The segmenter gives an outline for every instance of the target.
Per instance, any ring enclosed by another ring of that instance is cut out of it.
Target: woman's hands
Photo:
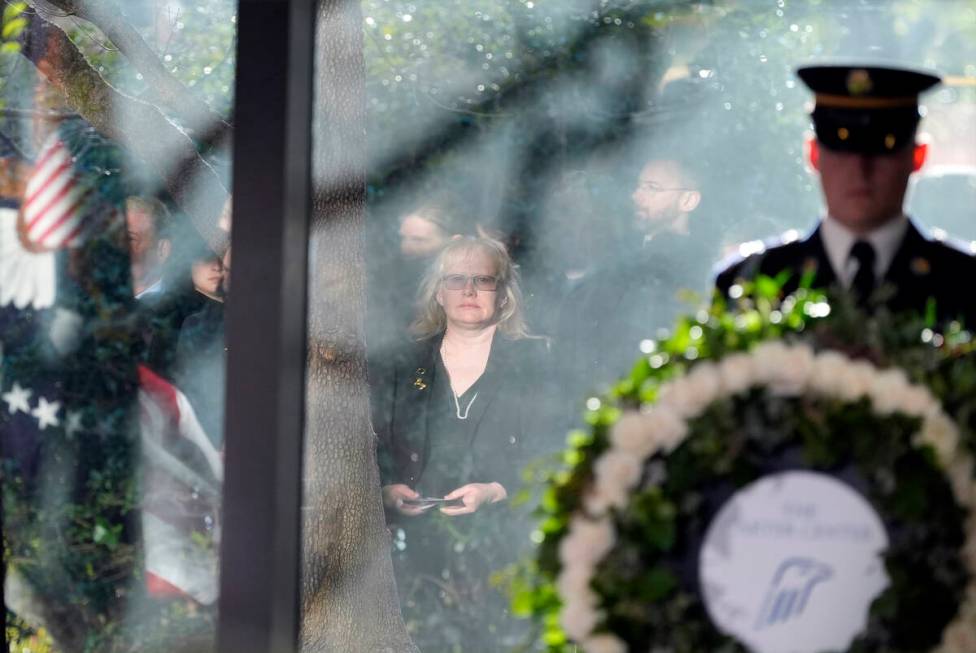
[[[472,483],[459,487],[443,497],[448,500],[460,500],[462,505],[446,506],[440,508],[442,513],[449,516],[454,516],[473,513],[477,511],[479,507],[487,503],[494,503],[507,499],[507,492],[501,484],[496,482],[488,483]],[[421,514],[431,507],[431,505],[405,505],[405,501],[419,499],[420,495],[415,490],[404,484],[392,484],[382,487],[383,500],[386,507],[394,509],[405,516],[415,516]]]
[[[389,508],[396,509],[399,513],[409,516],[415,516],[424,512],[427,508],[423,506],[418,506],[404,505],[404,500],[410,500],[417,499],[421,496],[408,486],[404,484],[392,484],[383,486],[382,493],[384,504]]]
[[[444,498],[450,500],[461,500],[462,506],[446,506],[439,509],[442,513],[449,516],[454,516],[473,513],[481,506],[486,503],[495,503],[507,499],[507,493],[504,487],[496,482],[488,483],[471,483],[460,487],[447,494]]]

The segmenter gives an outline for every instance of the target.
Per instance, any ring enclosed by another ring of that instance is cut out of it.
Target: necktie
[[[849,257],[857,261],[858,267],[850,289],[855,293],[858,305],[864,307],[875,287],[875,275],[874,270],[876,255],[873,246],[866,241],[858,240],[851,249]]]

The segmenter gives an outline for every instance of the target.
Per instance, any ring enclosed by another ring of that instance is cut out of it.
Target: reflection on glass
[[[228,285],[227,253],[229,111],[236,2],[140,2],[108,15],[100,2],[73,2],[70,20],[61,3],[6,2],[2,16],[0,138],[0,449],[2,455],[4,567],[8,647],[18,651],[211,651],[215,634],[223,436],[223,303]]]
[[[797,84],[794,68],[812,59],[843,57],[952,71],[946,92],[933,97],[926,118],[933,162],[957,167],[917,187],[919,221],[954,231],[941,187],[965,189],[972,160],[973,108],[972,31],[976,17],[967,3],[926,1],[803,3],[601,1],[451,0],[435,3],[365,0],[361,14],[323,11],[319,34],[315,236],[311,245],[309,424],[306,470],[306,642],[360,641],[403,649],[406,633],[422,651],[541,650],[543,627],[518,620],[520,564],[533,557],[544,530],[527,515],[540,499],[542,469],[558,470],[565,436],[643,353],[654,366],[658,332],[709,296],[713,266],[726,255],[756,250],[755,238],[816,225],[820,205],[816,181],[804,161],[807,91]],[[370,460],[361,430],[364,334],[377,461]],[[365,56],[365,94],[331,74],[336,61],[357,62]],[[346,105],[365,106],[366,139],[359,141],[362,115],[349,116]],[[525,327],[512,330],[508,312],[516,310]],[[363,289],[366,296],[365,324],[359,323]],[[496,289],[479,277],[498,277]],[[349,606],[367,610],[358,620]]]

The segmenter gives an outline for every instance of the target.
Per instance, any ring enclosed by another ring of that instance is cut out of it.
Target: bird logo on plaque
[[[889,585],[881,557],[888,544],[886,531],[877,513],[862,496],[845,483],[825,474],[802,471],[792,471],[766,476],[737,492],[726,502],[708,528],[699,558],[699,573],[704,601],[713,623],[720,630],[745,643],[756,653],[817,653],[828,650],[845,650],[866,624],[869,605]]]
[[[809,558],[788,558],[781,563],[775,573],[763,601],[761,610],[754,629],[758,630],[802,617],[815,586],[834,575],[832,569],[816,560]]]

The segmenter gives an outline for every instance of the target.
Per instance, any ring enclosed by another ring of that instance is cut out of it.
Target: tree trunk
[[[365,191],[365,76],[359,7],[355,0],[322,0],[318,15],[314,125],[312,233],[310,246],[309,355],[308,359],[302,599],[302,650],[307,652],[358,651],[415,651],[400,616],[390,554],[390,540],[384,521],[374,437],[369,420],[364,333],[365,288],[364,227]]]

